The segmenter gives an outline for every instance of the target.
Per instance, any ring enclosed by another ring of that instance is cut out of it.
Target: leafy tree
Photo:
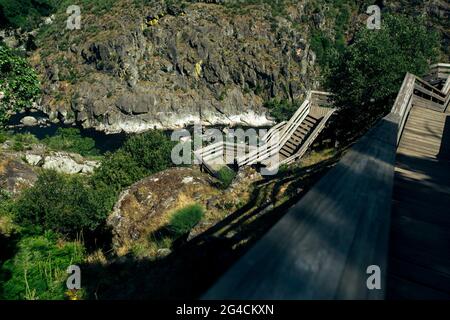
[[[51,230],[70,237],[75,238],[82,233],[90,234],[98,230],[103,224],[108,212],[105,208],[104,201],[92,186],[85,181],[84,177],[78,176],[68,176],[51,171],[44,171],[39,177],[37,181],[33,187],[25,190],[16,203],[15,214],[18,223],[25,226],[35,234],[39,234],[46,230]]]
[[[340,110],[341,129],[352,134],[359,132],[381,116],[390,110],[407,71],[422,76],[427,70],[429,65],[437,55],[439,43],[437,34],[427,29],[421,19],[402,16],[384,14],[381,30],[370,30],[363,28],[358,31],[353,44],[347,47],[334,71],[332,72],[327,85],[335,95],[335,101]]]
[[[175,145],[175,142],[171,141],[168,137],[159,131],[150,131],[142,134],[133,136],[127,140],[123,147],[123,151],[129,154],[139,166],[143,167],[150,173],[161,171],[172,165],[171,156],[171,151]]]
[[[0,44],[0,125],[8,120],[12,112],[14,112],[24,108],[30,107],[32,102],[36,99],[40,92],[39,81],[35,71],[29,65],[25,59],[13,53],[13,51],[2,44]]]
[[[135,182],[145,177],[147,171],[139,165],[131,155],[121,150],[116,152],[107,154],[103,160],[100,167],[96,169],[92,178],[94,185],[98,188],[110,188],[118,192],[131,185]]]

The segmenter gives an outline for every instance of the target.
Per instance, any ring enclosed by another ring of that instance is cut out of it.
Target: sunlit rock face
[[[219,191],[213,185],[210,176],[189,168],[172,168],[144,179],[136,183],[122,193],[112,212],[108,218],[108,225],[112,228],[113,238],[113,247],[119,255],[125,254],[135,243],[145,243],[153,238],[152,237],[167,224],[175,210],[194,203],[202,204],[212,197],[218,195]]]
[[[307,40],[306,29],[294,28],[291,21],[300,21],[304,3],[300,1],[288,9],[289,17],[273,17],[269,7],[258,6],[244,14],[231,11],[221,5],[209,3],[191,3],[184,10],[162,5],[151,5],[139,10],[132,8],[117,15],[112,8],[107,17],[100,16],[91,21],[88,15],[85,19],[99,26],[92,34],[89,27],[75,32],[61,31],[63,37],[49,40],[43,44],[52,49],[62,38],[68,48],[44,57],[41,51],[36,52],[32,59],[43,75],[45,88],[41,107],[50,117],[66,121],[72,119],[86,127],[111,132],[139,132],[154,128],[163,129],[174,129],[197,123],[208,125],[235,125],[264,126],[273,124],[263,103],[270,99],[301,99],[314,84],[315,54],[311,51]],[[156,25],[150,26],[145,25],[145,16],[162,16]]]

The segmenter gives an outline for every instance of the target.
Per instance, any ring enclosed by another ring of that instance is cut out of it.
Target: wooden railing
[[[435,77],[444,79],[449,77],[450,75],[450,64],[446,63],[439,63],[431,66],[430,67],[430,75]]]
[[[348,150],[336,166],[327,173],[296,205],[292,207],[274,227],[260,240],[204,295],[204,299],[380,299],[385,298],[387,253],[395,163],[397,146],[415,97],[414,93],[418,85],[431,93],[441,96],[411,74],[407,74],[390,113]],[[371,266],[381,271],[381,289],[369,290],[367,283]]]
[[[328,107],[332,104],[331,101],[332,93],[328,92],[320,91],[314,91],[314,90],[310,92],[310,94],[308,100],[310,100],[313,106]]]
[[[437,111],[443,111],[445,107],[446,99],[446,94],[437,88],[430,85],[422,79],[418,77],[415,77],[415,81],[414,90],[415,95],[414,98],[418,105],[423,104],[421,105],[426,107],[431,108]]]
[[[331,109],[321,120],[319,124],[315,127],[313,131],[306,140],[302,144],[300,148],[295,154],[290,157],[285,159],[277,165],[290,164],[299,159],[302,158],[311,145],[316,139],[317,137],[326,125],[329,119],[334,113],[336,109]],[[268,168],[269,172],[275,168]]]
[[[443,87],[442,92],[445,92],[443,93],[448,94],[450,91],[450,76],[449,76],[446,81]]]
[[[194,151],[195,156],[199,161],[211,174],[216,175],[213,165],[216,164],[215,160],[220,158],[220,162],[226,164],[232,164],[235,157],[256,149],[256,146],[254,146],[243,144],[237,144],[233,142],[225,141],[220,141],[203,148],[199,150]]]
[[[303,103],[291,118],[284,126],[280,131],[278,136],[275,140],[271,138],[265,145],[260,146],[255,150],[242,157],[238,158],[237,162],[239,166],[249,165],[265,160],[274,156],[280,151],[282,147],[289,139],[309,113],[310,109],[310,103],[307,99]]]
[[[287,121],[283,121],[281,122],[269,129],[268,133],[262,137],[262,141],[267,142],[269,142],[275,135],[275,133],[279,133],[277,134],[279,135],[283,127],[285,126],[286,122]]]
[[[390,113],[399,117],[396,145],[399,143],[401,136],[403,132],[403,129],[412,106],[414,89],[416,81],[416,77],[409,73],[407,73],[397,96],[393,107]]]

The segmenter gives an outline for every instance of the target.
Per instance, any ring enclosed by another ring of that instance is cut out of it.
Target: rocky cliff
[[[366,22],[366,8],[374,2],[369,0],[332,2],[317,0],[285,1],[209,0],[175,1],[163,0],[83,0],[81,8],[81,29],[70,30],[66,28],[68,16],[64,7],[50,17],[44,19],[41,28],[24,37],[3,32],[0,37],[12,46],[34,50],[29,59],[40,72],[43,85],[43,96],[39,108],[47,113],[53,122],[77,123],[86,128],[94,128],[108,132],[139,132],[154,128],[171,129],[202,122],[207,125],[247,125],[252,126],[269,125],[271,121],[264,106],[265,101],[272,99],[301,99],[308,90],[318,86],[319,70],[311,44],[326,47],[327,42],[337,40],[351,43],[353,32]],[[443,0],[411,1],[398,0],[394,1],[376,1],[386,12],[391,11],[424,16],[442,35],[442,62],[448,61],[450,32],[448,2]]]
[[[269,125],[272,121],[267,117],[264,102],[272,97],[292,99],[302,98],[313,85],[315,57],[306,40],[306,29],[297,28],[304,9],[302,0],[287,8],[287,17],[274,15],[268,5],[248,6],[243,9],[229,7],[214,3],[190,3],[151,1],[144,5],[137,1],[115,1],[107,10],[82,9],[81,30],[69,30],[64,27],[67,17],[64,13],[57,14],[52,24],[45,26],[41,36],[39,48],[30,59],[40,71],[43,77],[44,91],[41,107],[54,121],[78,122],[85,127],[92,127],[109,132],[138,132],[154,128],[178,128],[200,121],[207,125],[225,124],[230,125],[239,124],[253,126]]]

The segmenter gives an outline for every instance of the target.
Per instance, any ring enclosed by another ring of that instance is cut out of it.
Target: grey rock
[[[140,132],[151,129],[175,129],[199,122],[210,125],[235,125],[268,126],[273,124],[264,107],[265,101],[276,97],[290,99],[303,96],[313,83],[314,65],[310,64],[305,51],[307,34],[294,28],[289,20],[276,17],[276,26],[266,17],[272,13],[269,8],[262,7],[245,15],[230,14],[223,6],[189,4],[185,15],[181,15],[180,7],[169,7],[162,2],[154,2],[152,13],[167,13],[157,26],[145,28],[125,28],[105,37],[88,38],[74,50],[67,50],[61,54],[86,76],[73,83],[69,91],[74,93],[70,102],[61,107],[76,114],[72,119],[81,123],[84,128],[94,128],[111,133],[123,131],[128,132]],[[55,109],[54,97],[59,88],[59,78],[68,72],[67,67],[62,64],[57,67],[47,67],[43,112],[52,113]],[[304,7],[300,4],[294,8],[293,19],[300,15]],[[304,49],[302,57],[292,58],[296,47]],[[115,17],[121,25],[129,25],[129,19],[121,22],[121,17]],[[200,76],[196,75],[195,68],[201,64]],[[140,21],[143,16],[135,16],[135,20]],[[295,92],[285,88],[296,88]]]
[[[19,122],[25,126],[30,126],[28,127],[35,126],[38,124],[38,120],[34,117],[30,116],[26,116],[20,120],[21,121]]]

